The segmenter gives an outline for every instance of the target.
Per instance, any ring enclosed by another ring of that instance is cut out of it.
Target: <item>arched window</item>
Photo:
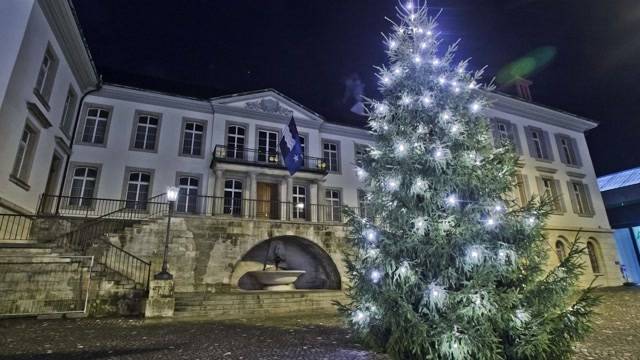
[[[589,259],[591,266],[593,274],[597,274],[601,273],[598,257],[596,244],[592,241],[588,241],[587,244],[587,248]]]
[[[555,249],[557,257],[559,262],[562,262],[566,257],[567,256],[565,244],[563,240],[560,239],[556,241],[555,245]]]

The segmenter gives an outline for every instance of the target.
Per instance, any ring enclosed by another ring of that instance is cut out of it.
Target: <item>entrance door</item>
[[[58,183],[59,176],[61,167],[62,159],[57,153],[54,153],[52,159],[48,176],[45,189],[45,194],[50,195],[45,197],[43,211],[50,214],[54,212],[55,208],[55,195],[57,191]]]
[[[278,186],[277,184],[258,182],[257,185],[257,194],[256,215],[258,218],[275,219],[279,218],[278,204],[279,206]]]

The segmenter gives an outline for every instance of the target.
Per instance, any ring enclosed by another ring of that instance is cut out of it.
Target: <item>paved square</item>
[[[246,360],[291,359],[364,359],[381,360],[387,357],[367,351],[353,342],[351,335],[341,324],[341,320],[334,316],[305,316],[299,317],[242,320],[218,322],[212,321],[147,321],[132,319],[37,320],[29,319],[0,321],[0,358],[4,360],[33,359],[180,359],[242,359]],[[596,330],[584,344],[579,344],[576,359],[640,359],[640,289],[618,288],[603,290],[604,302],[596,319]]]

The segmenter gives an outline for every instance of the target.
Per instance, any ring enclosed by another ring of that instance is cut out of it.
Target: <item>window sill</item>
[[[130,147],[129,150],[132,151],[142,152],[149,153],[157,153],[157,149],[150,149],[152,150],[147,149],[143,149],[132,147]]]
[[[588,218],[592,218],[596,215],[594,214],[583,214],[577,213],[575,214],[579,216],[579,217]]]
[[[548,159],[544,158],[542,158],[532,157],[537,161],[547,163],[553,163],[553,160]]]
[[[12,174],[11,174],[9,178],[9,180],[26,191],[30,191],[30,185],[23,180]]]
[[[182,157],[198,159],[204,159],[204,154],[200,155],[193,155],[185,153],[180,153],[179,156]]]
[[[77,141],[76,144],[79,145],[85,146],[102,147],[106,147],[106,144],[94,143],[89,142]]]
[[[38,89],[34,88],[33,92],[35,96],[41,104],[46,110],[46,111],[50,111],[50,106],[47,99],[45,97]]]

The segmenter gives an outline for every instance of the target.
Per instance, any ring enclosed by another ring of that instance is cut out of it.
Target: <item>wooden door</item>
[[[259,218],[276,219],[278,216],[278,184],[265,183],[257,182],[257,193],[256,216]]]

